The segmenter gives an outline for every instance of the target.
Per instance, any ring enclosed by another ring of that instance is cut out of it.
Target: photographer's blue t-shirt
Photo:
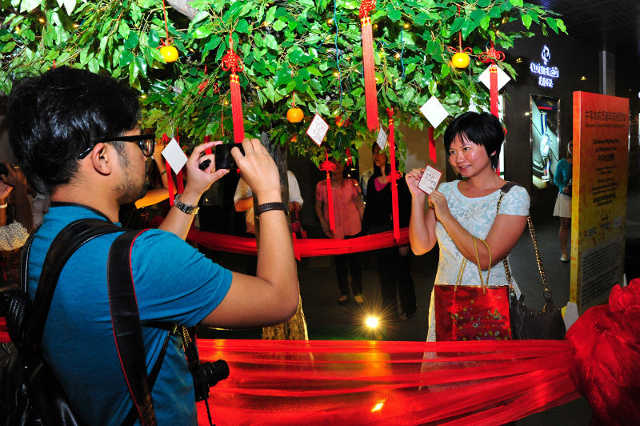
[[[88,425],[118,425],[122,423],[132,406],[115,347],[112,328],[106,276],[108,253],[112,243],[120,233],[112,233],[91,240],[75,252],[62,270],[53,298],[43,337],[44,354],[63,386],[74,409]],[[135,239],[131,256],[133,279],[141,321],[177,322],[188,327],[195,326],[217,307],[229,290],[232,277],[230,271],[214,263],[174,234],[155,229],[143,232]],[[188,369],[180,338],[172,336],[152,394],[158,424],[195,425],[197,420],[192,377]],[[46,253],[55,236],[68,224],[78,219],[89,218],[107,219],[98,212],[84,206],[59,204],[52,206],[34,237],[29,263],[29,295],[34,297]],[[161,329],[144,327],[143,332],[147,371],[151,371],[160,353],[168,331]]]

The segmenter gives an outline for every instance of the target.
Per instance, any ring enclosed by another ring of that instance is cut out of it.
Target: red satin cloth
[[[640,278],[631,281],[627,287],[614,286],[609,297],[609,304],[593,307],[586,311],[569,330],[566,336],[571,346],[575,361],[571,370],[571,375],[575,382],[578,390],[588,399],[592,408],[593,423],[607,425],[640,425]]]
[[[392,231],[388,231],[345,240],[329,239],[294,239],[294,250],[297,258],[333,255],[377,250],[398,245],[405,245],[409,243],[408,228],[401,228],[399,241],[395,241]],[[231,235],[206,232],[192,228],[187,236],[187,240],[211,250],[244,254],[257,254],[256,238],[240,237]]]
[[[213,420],[217,425],[284,424],[300,425],[355,424],[408,425],[431,423],[454,425],[458,424],[493,425],[513,421],[539,411],[566,403],[578,397],[575,387],[568,374],[572,361],[568,343],[564,341],[495,341],[434,343],[378,341],[317,341],[199,340],[200,358],[210,361],[225,359],[229,364],[230,376],[211,389],[210,405],[213,409]],[[204,426],[208,422],[204,405],[198,403],[199,423]]]

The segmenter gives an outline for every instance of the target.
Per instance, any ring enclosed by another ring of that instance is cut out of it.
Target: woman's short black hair
[[[448,152],[453,141],[458,135],[464,136],[470,141],[478,145],[484,146],[493,168],[497,168],[501,147],[504,140],[504,130],[500,122],[494,115],[487,113],[466,112],[458,116],[450,123],[445,132],[444,139],[445,151]]]
[[[116,136],[136,127],[139,117],[138,95],[134,90],[107,76],[102,76],[83,70],[66,67],[59,67],[48,71],[38,77],[26,78],[15,83],[9,97],[7,120],[9,124],[9,140],[15,155],[34,189],[49,194],[56,186],[68,183],[77,170],[78,155],[91,145],[91,140],[100,137]]]

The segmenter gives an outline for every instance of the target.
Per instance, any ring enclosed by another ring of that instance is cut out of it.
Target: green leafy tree
[[[287,147],[293,153],[320,162],[325,150],[317,146],[304,134],[313,113],[318,112],[332,125],[324,143],[341,157],[349,146],[357,148],[364,138],[373,139],[366,128],[359,11],[360,2],[353,0],[280,1],[168,0],[166,28],[161,0],[88,1],[64,0],[0,0],[3,17],[0,24],[0,92],[8,92],[13,79],[65,65],[105,73],[127,81],[140,92],[144,110],[144,125],[171,136],[178,128],[184,140],[194,144],[206,135],[219,138],[232,132],[228,73],[221,69],[220,60],[228,48],[230,33],[245,68],[240,75],[246,132],[253,137],[266,130],[271,140]],[[537,25],[542,33],[566,31],[563,21],[555,13],[519,0],[379,0],[372,15],[378,99],[382,119],[385,107],[394,107],[402,122],[420,129],[427,123],[417,110],[434,94],[453,116],[467,109],[471,101],[482,106],[488,104],[488,92],[476,79],[486,65],[473,58],[468,69],[454,69],[447,46],[456,46],[460,31],[464,47],[471,47],[475,56],[486,49],[489,41],[494,41],[497,48],[509,49],[517,38],[532,36],[531,27]],[[159,52],[168,32],[180,54],[177,63],[166,63]],[[286,112],[293,102],[305,111],[305,121],[295,124],[286,122]],[[515,78],[514,69],[505,61],[499,65]],[[337,116],[351,124],[340,127],[334,124]],[[518,21],[523,25],[504,25]]]

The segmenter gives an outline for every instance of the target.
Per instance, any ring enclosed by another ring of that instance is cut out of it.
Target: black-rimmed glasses
[[[119,136],[99,138],[92,140],[91,146],[81,153],[78,157],[78,159],[83,159],[92,151],[96,144],[120,141],[121,142],[134,142],[138,144],[145,157],[151,157],[155,148],[155,134],[141,134],[139,135]]]

